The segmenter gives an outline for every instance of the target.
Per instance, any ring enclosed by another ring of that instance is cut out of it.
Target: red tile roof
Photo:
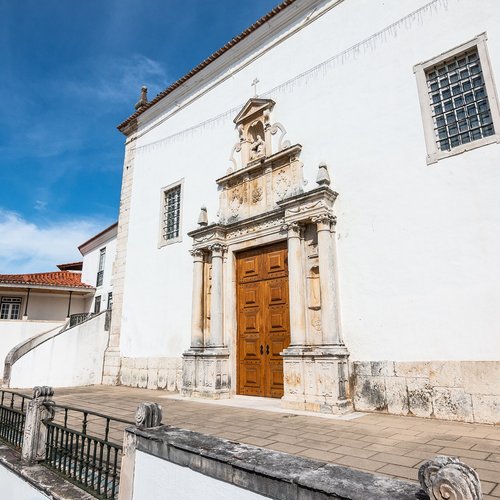
[[[283,10],[298,0],[284,0],[273,9],[258,20],[244,31],[235,37],[218,50],[211,55],[185,75],[172,84],[168,88],[161,92],[144,106],[140,108],[127,119],[117,126],[118,130],[122,131],[126,125],[164,97],[169,94],[203,69],[238,43],[248,36]]]
[[[62,271],[82,271],[83,265],[83,261],[79,261],[77,262],[58,264],[57,267]]]
[[[13,284],[53,286],[58,287],[83,288],[93,289],[92,286],[81,282],[81,274],[67,271],[56,271],[55,272],[28,274],[0,275],[0,284]]]

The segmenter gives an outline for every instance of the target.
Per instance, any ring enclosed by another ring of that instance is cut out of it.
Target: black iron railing
[[[70,315],[69,328],[71,328],[78,325],[83,323],[88,320],[92,318],[93,314],[91,313],[76,313],[78,314],[74,314]]]
[[[23,394],[11,391],[4,390],[0,390],[0,440],[16,448],[22,448],[25,423],[27,402],[33,398]]]
[[[107,499],[115,499],[118,494],[118,490],[122,450],[123,430],[126,426],[135,424],[130,421],[110,417],[99,413],[66,406],[54,405],[55,415],[54,420],[45,422],[47,429],[46,454],[45,464],[62,474],[98,498]]]

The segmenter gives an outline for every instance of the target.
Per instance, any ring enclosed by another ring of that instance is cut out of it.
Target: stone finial
[[[198,222],[197,222],[199,226],[207,226],[208,224],[208,215],[206,206],[202,206],[200,210],[200,213],[198,218]]]
[[[139,100],[135,105],[135,109],[138,110],[144,106],[148,103],[147,91],[147,87],[146,86],[142,86],[141,91],[141,95]]]
[[[33,399],[36,400],[40,400],[44,401],[49,399],[54,395],[54,391],[52,387],[48,386],[35,386],[33,389]]]
[[[418,475],[422,488],[431,500],[442,500],[446,499],[463,500],[482,500],[481,486],[479,478],[476,472],[470,467],[462,462],[457,457],[441,456],[436,456],[435,458],[426,462],[420,467]]]
[[[316,183],[320,186],[329,186],[331,182],[326,163],[320,163],[316,180]]]
[[[140,429],[145,429],[161,425],[162,415],[162,408],[159,404],[151,402],[146,402],[140,404],[136,410],[135,419],[136,426]]]

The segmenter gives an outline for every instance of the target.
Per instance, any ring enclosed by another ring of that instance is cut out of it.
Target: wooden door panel
[[[270,397],[281,397],[283,393],[283,361],[280,354],[290,343],[289,322],[287,253],[286,242],[260,249],[255,249],[240,255],[237,263],[238,301],[238,363],[237,367],[238,393],[243,394]]]
[[[249,256],[242,258],[239,263],[238,269],[239,279],[240,282],[250,281],[250,280],[254,281],[259,279],[261,274],[261,260],[259,255],[249,255]]]

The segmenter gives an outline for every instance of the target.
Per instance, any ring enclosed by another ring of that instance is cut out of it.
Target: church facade
[[[498,334],[500,291],[500,214],[495,186],[500,182],[500,117],[495,78],[500,69],[500,8],[494,0],[484,0],[480,10],[472,0],[361,1],[357,0],[287,0],[148,103],[144,90],[135,113],[118,126],[126,138],[122,190],[113,279],[113,314],[110,342],[105,359],[104,383],[176,390],[187,396],[224,398],[242,395],[280,398],[284,407],[340,414],[354,409],[492,423],[500,422],[500,338]]]

